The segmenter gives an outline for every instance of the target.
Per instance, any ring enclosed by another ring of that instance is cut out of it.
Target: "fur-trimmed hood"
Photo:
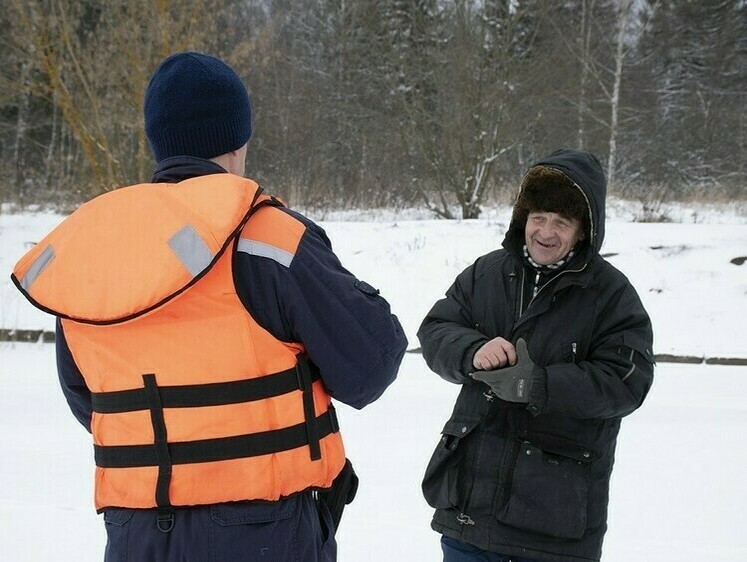
[[[589,226],[588,239],[593,255],[600,251],[604,239],[605,229],[605,210],[607,182],[600,162],[592,153],[570,149],[560,149],[539,161],[530,168],[523,178],[517,201],[521,199],[522,192],[531,181],[543,176],[541,168],[551,168],[561,172],[576,186],[581,189],[589,207]],[[525,220],[518,219],[515,212],[503,244],[508,249],[515,245],[517,240],[523,240]]]

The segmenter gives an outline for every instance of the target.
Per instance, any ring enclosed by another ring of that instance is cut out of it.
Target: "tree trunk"
[[[580,83],[578,107],[577,149],[583,150],[585,143],[585,114],[587,110],[586,99],[586,94],[591,61],[591,13],[594,8],[595,0],[582,0],[581,28],[579,35],[581,64]]]
[[[22,161],[22,146],[26,131],[30,99],[28,88],[28,77],[30,69],[30,62],[27,60],[22,63],[20,83],[21,87],[21,99],[18,105],[17,119],[11,170],[12,174],[10,184],[12,189],[16,190],[17,194],[23,205],[24,193],[22,175],[23,162]]]
[[[53,92],[52,109],[52,120],[50,138],[45,161],[44,172],[44,182],[46,186],[49,186],[51,177],[53,158],[55,152],[58,124],[58,107],[54,99],[54,94]],[[59,191],[60,185],[60,181],[55,181],[55,186],[54,191],[56,197]]]
[[[469,198],[462,201],[461,205],[462,211],[462,219],[478,219],[481,213],[481,209],[479,201]]]
[[[626,0],[620,7],[620,11],[618,15],[618,30],[616,47],[615,66],[614,83],[611,101],[610,133],[608,163],[607,167],[608,175],[608,186],[613,187],[616,177],[617,138],[620,89],[623,69],[624,49],[624,38],[632,0]]]

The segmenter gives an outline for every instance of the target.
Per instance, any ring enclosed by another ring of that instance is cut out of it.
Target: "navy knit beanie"
[[[167,57],[155,71],[146,91],[144,108],[146,133],[157,162],[172,156],[187,155],[209,159],[241,148],[252,135],[250,99],[245,87],[235,72],[222,61],[214,57],[195,52],[184,52]]]

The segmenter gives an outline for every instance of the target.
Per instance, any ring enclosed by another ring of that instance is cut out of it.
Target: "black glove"
[[[528,403],[532,382],[532,375],[535,365],[529,355],[525,340],[521,338],[516,343],[517,361],[515,365],[494,370],[473,372],[472,378],[487,384],[498,398],[509,402]]]

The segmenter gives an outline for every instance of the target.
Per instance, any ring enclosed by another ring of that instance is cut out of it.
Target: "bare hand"
[[[500,336],[487,342],[477,350],[473,358],[473,366],[478,370],[490,370],[510,365],[515,365],[517,361],[516,351],[513,344]]]

